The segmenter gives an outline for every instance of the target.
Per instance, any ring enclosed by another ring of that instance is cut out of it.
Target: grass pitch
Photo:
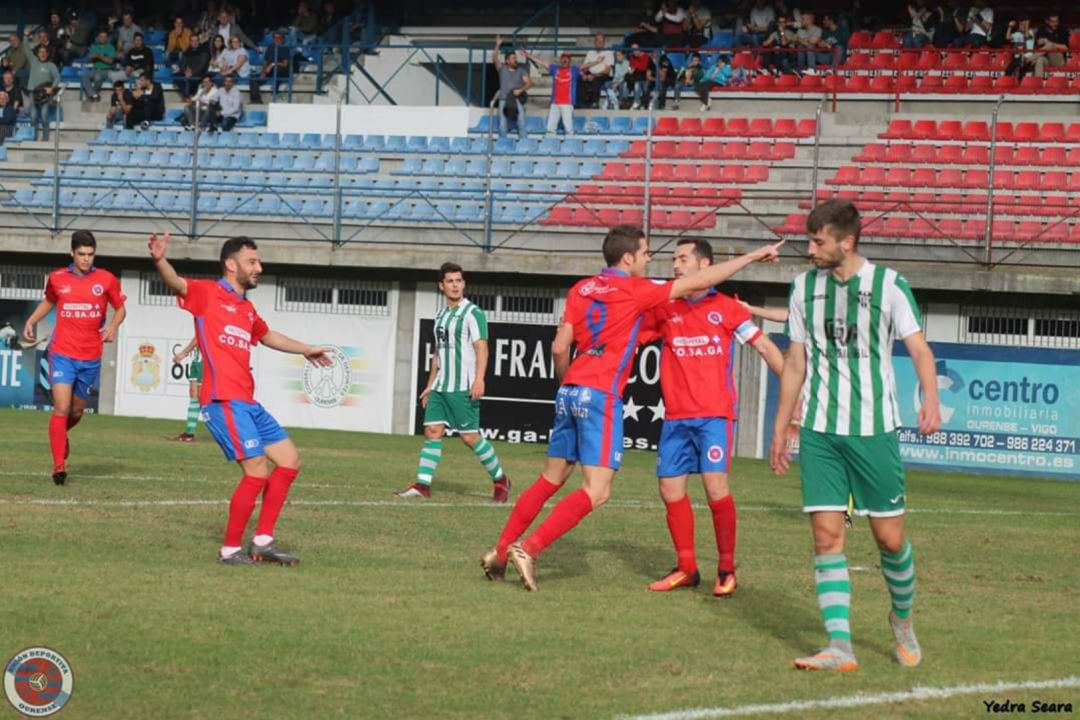
[[[700,485],[693,486],[703,584],[696,590],[652,595],[644,587],[675,564],[653,478],[654,455],[629,451],[610,503],[549,550],[539,564],[539,594],[525,593],[511,570],[509,583],[486,583],[477,559],[495,540],[509,508],[489,506],[487,476],[462,444],[448,441],[430,502],[396,500],[390,493],[412,481],[420,438],[294,430],[305,464],[277,529],[282,545],[303,558],[299,568],[218,566],[214,561],[237,468],[225,462],[202,428],[193,446],[166,442],[183,423],[90,416],[73,432],[69,485],[55,488],[50,480],[45,413],[0,411],[3,463],[0,467],[0,653],[4,661],[26,646],[47,645],[67,656],[75,675],[74,696],[62,712],[68,718],[589,718],[815,699],[959,684],[1052,679],[1080,675],[1080,561],[1080,485],[1064,482],[917,472],[909,474],[909,530],[917,555],[916,623],[926,660],[917,670],[901,670],[891,657],[887,594],[866,522],[858,519],[847,544],[854,588],[852,626],[861,669],[855,674],[809,674],[792,670],[790,660],[824,643],[813,592],[809,527],[800,512],[797,472],[776,479],[760,461],[735,460],[732,484],[739,509],[739,592],[724,602],[710,596],[715,547]],[[1005,697],[973,695],[860,709],[795,712],[793,717],[963,717],[988,714],[983,701]],[[544,447],[497,444],[517,495],[539,473]],[[1080,689],[1008,692],[1010,700],[1069,702],[1080,712]]]

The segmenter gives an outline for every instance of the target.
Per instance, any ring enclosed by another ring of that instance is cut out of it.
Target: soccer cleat
[[[532,592],[538,591],[535,575],[536,565],[536,559],[531,556],[525,551],[520,543],[515,543],[509,546],[509,558],[520,576],[523,586],[528,590]]]
[[[729,573],[719,573],[713,588],[713,595],[716,597],[730,597],[735,593],[737,586],[736,578],[734,572]]]
[[[794,666],[799,669],[808,670],[830,670],[844,672],[857,671],[858,665],[854,656],[833,647],[829,647],[812,656],[795,659]]]
[[[405,488],[394,493],[395,496],[406,498],[422,497],[423,498],[430,498],[431,492],[430,486],[425,485],[418,483],[413,483]]]
[[[295,567],[300,563],[299,559],[295,556],[280,550],[277,546],[276,541],[272,540],[271,542],[265,545],[260,545],[252,543],[250,549],[250,556],[253,561],[258,562],[268,562],[290,567]]]
[[[492,548],[491,550],[483,555],[481,559],[481,564],[486,578],[490,581],[500,581],[505,579],[506,568],[506,564],[498,561],[498,554],[496,549]]]
[[[227,556],[219,555],[218,558],[218,563],[226,565],[254,565],[256,561],[247,553],[240,550]]]
[[[174,442],[180,442],[189,443],[195,441],[195,436],[191,434],[185,432],[173,437],[167,438]]]
[[[508,502],[511,485],[510,479],[504,474],[499,480],[493,483],[493,502],[499,504]]]
[[[894,647],[894,653],[899,663],[906,667],[914,667],[920,664],[922,658],[921,649],[913,630],[913,622],[910,618],[906,620],[898,618],[890,611],[889,621],[896,643]]]
[[[676,567],[664,577],[648,586],[649,591],[664,592],[674,590],[683,587],[697,587],[700,583],[700,573],[696,570],[691,574],[681,571]]]
[[[63,466],[58,468],[54,468],[52,475],[52,478],[55,485],[62,486],[66,483],[67,474],[66,470]]]

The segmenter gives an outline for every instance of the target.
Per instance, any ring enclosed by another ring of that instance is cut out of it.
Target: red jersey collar
[[[246,293],[241,294],[237,292],[225,278],[220,278],[218,281],[218,285],[220,286],[230,293],[242,299],[246,299]]]
[[[83,274],[80,274],[75,267],[75,263],[71,263],[67,266],[66,270],[70,273],[79,277],[86,277],[93,273],[96,269],[96,265],[91,265],[87,272]]]

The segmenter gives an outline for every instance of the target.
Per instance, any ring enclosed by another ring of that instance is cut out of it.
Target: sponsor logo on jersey
[[[330,346],[325,355],[331,360],[330,366],[322,367],[307,362],[304,367],[303,386],[305,394],[312,404],[322,408],[332,408],[341,405],[348,395],[352,382],[352,372],[349,358],[340,347]]]
[[[244,441],[243,445],[245,449],[253,449],[258,447],[260,442],[259,439],[250,439]]]
[[[710,340],[707,336],[702,335],[700,336],[677,336],[672,338],[672,345],[675,347],[698,347],[708,345]]]
[[[237,311],[236,305],[225,304],[221,304],[220,306],[222,310],[226,312],[235,314]]]
[[[709,323],[716,325],[720,325],[723,320],[721,313],[716,311],[710,311],[706,317]]]
[[[64,707],[72,695],[74,679],[70,665],[62,655],[48,647],[30,647],[16,653],[5,665],[4,678],[4,691],[7,699],[17,712],[26,717],[46,717],[54,714]]]
[[[594,280],[590,280],[578,290],[580,295],[584,296],[604,294],[613,292],[617,289],[612,286],[598,283]]]
[[[251,336],[248,331],[233,325],[226,325],[223,330],[225,334],[235,338],[237,338],[246,342],[250,342]]]
[[[62,295],[71,293],[72,289],[70,285],[61,285],[57,290],[57,294]]]
[[[105,291],[104,287],[100,284],[95,283],[92,287],[91,291],[93,295],[99,297],[103,295]]]
[[[707,455],[708,460],[713,463],[719,463],[723,461],[724,455],[724,449],[717,445],[713,445],[708,448]]]

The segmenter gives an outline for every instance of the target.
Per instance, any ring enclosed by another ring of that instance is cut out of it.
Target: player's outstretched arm
[[[782,240],[776,243],[769,244],[734,259],[706,267],[701,271],[690,276],[675,280],[672,286],[670,297],[674,299],[682,297],[714,287],[722,283],[747,266],[757,262],[776,262],[779,258],[779,249],[785,244]]]
[[[933,434],[940,429],[941,421],[937,382],[937,376],[935,360],[932,349],[928,345],[922,332],[916,332],[902,339],[909,353],[923,393],[923,401],[918,414],[919,432],[924,435]]]
[[[774,427],[770,456],[770,464],[774,472],[779,475],[786,473],[790,464],[790,455],[787,445],[787,430],[793,418],[805,374],[805,352],[803,343],[792,342],[781,374],[780,397]]]
[[[788,308],[766,308],[752,305],[735,297],[739,303],[754,317],[781,323],[786,323],[788,318],[789,312]]]
[[[179,295],[186,297],[187,293],[187,282],[175,270],[166,258],[167,251],[170,240],[170,235],[167,231],[163,236],[158,236],[155,232],[150,238],[148,244],[149,252],[154,264],[155,268],[166,285],[168,287]]]
[[[766,335],[763,332],[752,345],[766,363],[770,370],[778,376],[782,376],[784,365],[784,357],[782,353],[772,340]]]
[[[552,345],[552,351],[556,376],[560,382],[568,370],[570,365],[570,356],[571,346],[573,342],[573,326],[568,323],[563,323],[559,327]]]
[[[270,330],[259,340],[263,345],[282,352],[302,355],[309,361],[318,366],[328,366],[332,362],[328,355],[330,347],[312,346],[290,338],[278,332]]]

